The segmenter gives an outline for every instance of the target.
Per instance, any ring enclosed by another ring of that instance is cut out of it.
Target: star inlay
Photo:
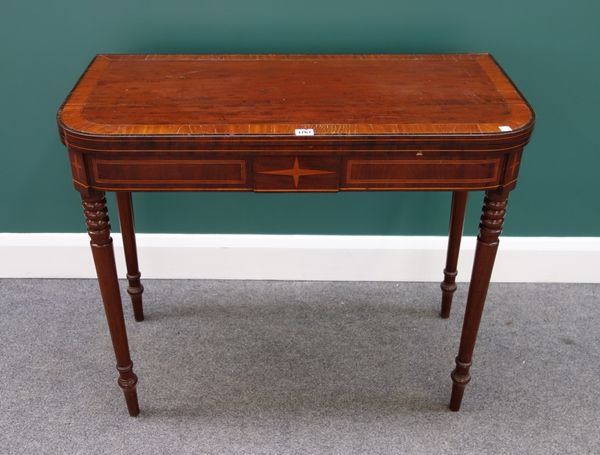
[[[258,172],[264,174],[281,175],[285,175],[293,177],[294,184],[295,188],[298,188],[299,180],[301,176],[312,175],[327,174],[331,174],[335,171],[329,171],[309,169],[304,169],[299,166],[298,158],[295,157],[294,163],[292,168],[270,171],[260,171]]]

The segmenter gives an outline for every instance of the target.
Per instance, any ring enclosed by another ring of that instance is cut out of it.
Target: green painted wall
[[[272,52],[380,53],[492,52],[537,110],[537,128],[523,160],[520,185],[511,197],[506,235],[600,236],[600,200],[598,190],[600,107],[600,3],[596,0],[507,0],[500,2],[465,0],[444,1],[354,0],[288,2],[281,0],[195,0],[144,1],[106,0],[101,2],[2,0],[0,7],[0,144],[0,232],[76,232],[84,230],[79,200],[70,183],[67,156],[57,137],[55,122],[57,108],[93,55],[101,52],[148,53],[249,53]],[[192,194],[136,194],[138,231],[145,232],[324,233],[332,234],[442,234],[446,232],[449,195],[396,193],[317,195],[274,195],[200,193]],[[481,194],[472,194],[466,231],[474,234],[481,203]]]

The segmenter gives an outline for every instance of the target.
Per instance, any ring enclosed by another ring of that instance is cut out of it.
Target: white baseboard
[[[141,272],[144,278],[229,279],[375,281],[441,281],[447,241],[443,236],[336,236],[312,235],[138,234],[137,239]],[[499,282],[563,282],[600,283],[600,237],[503,237],[501,243],[492,280]],[[92,262],[87,234],[55,233],[16,234],[0,232],[0,278],[95,278],[95,270]],[[475,237],[463,237],[458,280],[469,281],[475,243]],[[119,234],[114,234],[117,262],[120,276],[125,277],[125,272],[121,238]]]

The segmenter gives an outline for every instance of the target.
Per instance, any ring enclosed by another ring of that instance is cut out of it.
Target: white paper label
[[[512,131],[512,128],[509,126],[500,126],[498,127],[500,131],[504,132],[508,132]]]
[[[312,129],[295,129],[295,135],[298,136],[314,136],[314,129],[310,128]]]

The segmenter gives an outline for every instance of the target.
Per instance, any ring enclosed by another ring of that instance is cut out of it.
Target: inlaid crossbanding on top
[[[533,121],[533,112],[490,55],[484,54],[455,54],[450,55],[100,55],[96,57],[64,105],[59,115],[59,122],[69,136],[78,134],[112,136],[145,135],[271,135],[294,136],[300,125],[304,131],[314,130],[314,136],[396,134],[426,135],[431,134],[509,134],[498,129],[498,124],[516,134]]]

